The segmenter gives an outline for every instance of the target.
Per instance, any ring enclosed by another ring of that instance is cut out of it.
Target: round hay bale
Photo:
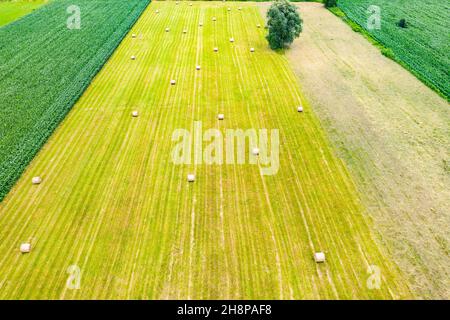
[[[238,7],[238,10],[242,10],[242,7]]]
[[[218,120],[224,120],[224,114],[218,114]]]
[[[138,111],[133,111],[132,113],[132,117],[138,117],[139,115]]]
[[[132,36],[132,38],[136,38],[136,34],[133,33]]]
[[[301,106],[300,105],[297,109],[298,112],[303,112],[303,107]]]
[[[171,29],[167,28],[166,27],[165,32],[169,32],[170,30]]]
[[[257,28],[260,28],[262,26],[259,24],[257,24]]]
[[[234,38],[230,38],[230,42],[233,43],[234,42]]]
[[[131,56],[131,60],[136,60],[136,56],[132,55],[134,56]]]
[[[325,261],[325,254],[322,252],[318,252],[314,253],[314,259],[316,263],[324,263]]]
[[[192,6],[192,3],[189,3],[189,6]]]
[[[260,150],[258,149],[260,148],[253,148],[252,150],[252,154],[255,155],[259,155]]]
[[[187,177],[188,182],[194,182],[195,180],[195,175],[193,174],[188,174]]]
[[[23,253],[29,253],[31,250],[31,244],[29,243],[22,243],[20,246],[20,252]]]
[[[187,32],[186,28],[185,30],[184,28],[183,33],[186,34]]]
[[[176,83],[176,81],[172,79],[170,82],[171,85],[175,85]]]
[[[254,52],[256,50],[253,48],[254,47],[250,48],[250,52]]]
[[[215,47],[214,50],[214,52],[218,52],[218,47]]]
[[[231,8],[229,7],[228,6],[227,11],[231,11]]]
[[[216,21],[217,20],[215,16],[214,18],[213,16],[212,21]]]
[[[159,12],[159,10],[156,10],[157,15]]]
[[[199,66],[198,64],[196,67],[196,70],[200,70],[201,68],[200,64]]]
[[[32,179],[32,184],[37,185],[41,183],[42,182],[42,178],[38,176],[34,177]]]
[[[200,21],[199,26],[202,27],[203,25],[202,21],[201,23]]]
[[[176,1],[176,5],[180,4],[178,3],[180,2]]]

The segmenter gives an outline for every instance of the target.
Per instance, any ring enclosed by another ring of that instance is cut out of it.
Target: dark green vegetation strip
[[[226,0],[226,2],[270,2],[270,0]],[[291,2],[318,2],[320,3],[324,1],[320,0],[288,0]],[[217,1],[222,1],[220,0],[189,0],[192,1]],[[174,0],[158,0],[161,1],[176,1]],[[187,0],[184,0],[185,1]]]
[[[84,91],[147,6],[151,0],[57,0],[16,22],[0,29],[0,202],[33,158]],[[81,30],[71,30],[66,27],[69,16],[66,9],[72,5],[79,6],[81,13]]]
[[[338,5],[346,17],[355,23],[367,33],[384,46],[382,50],[383,54],[397,61],[413,73],[423,82],[449,100],[450,96],[450,57],[448,53],[450,49],[449,39],[450,21],[450,2],[439,0],[415,0],[403,1],[381,0],[339,0]],[[367,25],[368,18],[371,13],[367,9],[373,5],[378,6],[381,10],[381,30],[368,30]],[[402,28],[397,25],[401,18],[407,21],[407,28]],[[335,14],[340,15],[339,11],[331,9]],[[353,24],[352,28],[356,31],[357,27]]]

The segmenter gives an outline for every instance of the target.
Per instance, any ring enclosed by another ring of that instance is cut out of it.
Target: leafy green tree
[[[302,21],[295,5],[292,5],[288,0],[276,0],[271,6],[267,13],[268,21],[268,26],[269,32],[266,38],[268,41],[271,49],[280,49],[288,47],[300,34],[302,30]]]
[[[336,7],[337,5],[337,0],[324,0],[324,4],[326,8]]]
[[[407,28],[408,26],[406,21],[407,20],[403,18],[399,20],[398,25],[399,27],[403,28]]]

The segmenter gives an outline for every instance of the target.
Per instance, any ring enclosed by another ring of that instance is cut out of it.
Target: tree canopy
[[[298,12],[297,7],[286,0],[276,0],[271,6],[267,14],[268,20],[267,24],[268,24],[269,33],[266,37],[269,43],[269,46],[273,49],[280,49],[288,47],[300,34],[302,30],[302,21]]]

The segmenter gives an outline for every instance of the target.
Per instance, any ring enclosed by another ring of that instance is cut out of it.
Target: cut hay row
[[[0,206],[0,230],[4,230],[0,244],[0,273],[5,281],[0,294],[0,298],[189,298],[194,299],[239,298],[379,298],[408,297],[408,291],[398,273],[376,246],[355,194],[353,185],[341,163],[332,153],[319,124],[302,99],[296,80],[284,58],[268,49],[263,30],[256,28],[263,20],[254,4],[195,2],[192,7],[159,2],[151,4],[132,31],[138,38],[127,37],[10,194]],[[171,135],[175,129],[184,128],[193,131],[194,121],[201,121],[204,128],[280,129],[280,169],[275,176],[261,176],[258,165],[176,165],[171,162]],[[377,291],[366,288],[369,264],[379,265],[383,275],[382,287]],[[81,289],[77,290],[66,289],[67,267],[78,265],[82,273]],[[32,251],[24,256],[19,251],[19,244],[31,241]],[[326,262],[318,264],[313,260],[316,252],[326,253]],[[32,185],[29,180],[39,174],[43,179],[41,185]],[[229,14],[226,8],[242,6],[240,14]],[[305,112],[299,116],[295,108],[304,105]],[[195,182],[187,182],[188,174],[194,174]],[[134,110],[139,111],[139,117],[129,117]],[[225,120],[218,121],[217,114],[225,114]],[[228,41],[232,34],[236,41],[232,46]],[[216,46],[221,48],[217,54],[210,49]],[[170,26],[171,32],[165,33],[165,26]],[[176,85],[170,86],[171,79],[176,79]],[[131,54],[139,58],[130,61]]]

